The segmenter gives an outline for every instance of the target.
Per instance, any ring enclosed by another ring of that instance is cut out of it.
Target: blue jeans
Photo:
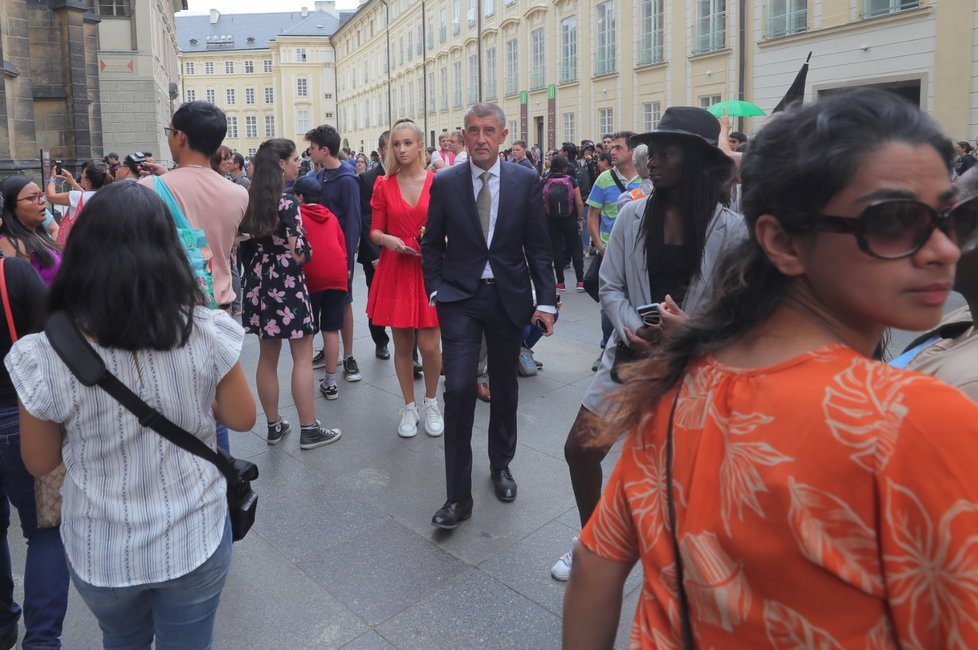
[[[22,609],[13,599],[14,585],[7,534],[10,522],[10,504],[17,509],[24,537],[27,541],[27,554],[24,575],[24,602],[23,609],[26,631],[22,644],[23,649],[61,648],[60,638],[68,600],[68,572],[64,549],[58,527],[38,528],[36,524],[36,508],[34,492],[34,480],[23,465],[20,450],[19,415],[17,407],[0,408],[0,632],[5,632],[16,626]]]
[[[220,422],[216,420],[216,438],[217,446],[224,451],[230,453],[229,442],[229,435],[228,428]]]
[[[602,338],[600,342],[600,346],[602,350],[606,347],[608,341],[614,329],[610,320],[603,309],[602,309],[600,313],[602,333]]]
[[[538,327],[535,323],[530,323],[524,328],[522,345],[529,349],[533,348],[543,335],[543,330]],[[554,323],[556,324],[559,318],[559,311],[554,314]]]
[[[213,628],[221,594],[231,562],[231,540],[230,519],[227,519],[223,538],[217,549],[208,560],[188,574],[170,581],[118,588],[98,587],[86,583],[71,570],[72,581],[84,601],[96,617],[103,633],[103,646],[107,649],[141,650],[151,648],[155,634],[156,650],[209,650],[212,646]]]

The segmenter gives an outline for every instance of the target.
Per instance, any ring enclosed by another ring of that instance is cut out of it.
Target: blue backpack
[[[193,227],[189,222],[169,188],[159,176],[153,176],[154,190],[167,206],[174,220],[178,236],[183,246],[192,270],[210,308],[216,308],[217,304],[214,298],[213,286],[212,265],[213,254],[208,245],[204,231]]]

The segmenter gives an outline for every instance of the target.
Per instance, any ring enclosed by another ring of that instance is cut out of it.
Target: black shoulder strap
[[[666,445],[666,483],[668,522],[671,533],[675,563],[679,612],[684,650],[694,650],[694,639],[690,617],[688,599],[684,586],[684,570],[681,557],[676,519],[675,499],[673,493],[673,461],[674,447],[673,426],[674,418],[682,385],[681,380],[677,385],[677,394],[672,406],[669,417]]]
[[[613,180],[621,192],[624,193],[628,188],[624,185],[614,169],[610,169],[610,173]]]
[[[214,464],[227,480],[229,485],[234,485],[240,480],[231,460],[224,455],[213,450],[201,440],[178,426],[150,406],[107,370],[103,361],[81,333],[74,321],[64,311],[55,311],[48,316],[44,325],[44,331],[53,348],[72,373],[86,386],[98,385],[138,418],[141,425],[152,429],[172,443],[188,452]]]

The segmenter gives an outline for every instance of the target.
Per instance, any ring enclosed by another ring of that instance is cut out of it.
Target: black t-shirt
[[[47,308],[47,288],[31,264],[24,259],[7,257],[3,260],[5,279],[13,318],[18,338],[42,330]],[[0,363],[0,407],[6,408],[17,406],[17,396],[5,366]],[[0,320],[0,356],[5,357],[9,353],[12,343],[5,312],[0,302],[0,311],[4,312]]]

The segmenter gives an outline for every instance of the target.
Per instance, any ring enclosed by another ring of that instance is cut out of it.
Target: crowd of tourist
[[[147,151],[86,162],[77,176],[59,167],[45,180],[13,175],[0,183],[0,350],[0,477],[6,508],[17,508],[28,545],[23,611],[14,600],[9,551],[0,551],[0,650],[14,647],[23,614],[26,649],[59,647],[70,579],[99,623],[106,647],[210,648],[220,595],[231,563],[232,528],[221,470],[150,430],[153,425],[74,373],[45,325],[46,314],[66,314],[113,376],[169,420],[215,450],[234,451],[229,433],[255,427],[256,402],[239,360],[245,335],[259,339],[255,386],[269,446],[287,442],[294,426],[280,415],[279,365],[285,340],[292,359],[290,386],[303,451],[337,443],[343,432],[320,421],[314,391],[331,401],[362,375],[354,353],[353,266],[364,267],[368,326],[378,360],[392,359],[404,406],[390,416],[390,435],[444,437],[446,499],[430,523],[451,532],[473,516],[473,428],[476,399],[489,401],[488,474],[500,502],[516,501],[518,377],[538,373],[533,346],[554,332],[571,268],[576,291],[593,295],[602,350],[563,449],[583,531],[549,571],[567,584],[563,622],[564,648],[610,648],[615,640],[626,577],[641,562],[643,585],[629,643],[640,648],[871,647],[978,648],[977,520],[978,356],[978,169],[969,142],[952,143],[921,110],[885,91],[855,90],[778,113],[748,138],[701,108],[670,106],[651,132],[620,131],[545,152],[511,136],[499,106],[477,103],[466,110],[462,127],[426,150],[423,131],[410,119],[397,120],[370,154],[343,150],[338,130],[325,123],[307,132],[303,143],[272,137],[248,160],[223,144],[228,126],[222,110],[204,101],[183,104],[165,129],[174,168],[165,169]],[[896,360],[883,357],[888,328],[923,332]],[[601,462],[619,442],[622,454],[605,487]],[[944,314],[950,291],[959,291],[968,305]],[[34,479],[62,495],[53,511]],[[56,219],[47,204],[67,208]]]

